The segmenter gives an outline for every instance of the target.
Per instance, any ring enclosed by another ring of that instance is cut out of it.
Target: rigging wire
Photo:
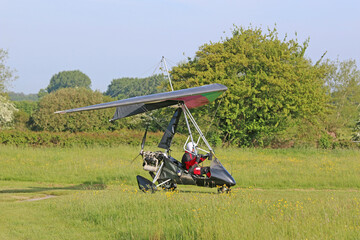
[[[176,65],[177,64],[173,61],[169,59],[164,57],[164,58],[168,64],[169,63],[170,63],[169,66],[171,67]]]
[[[155,66],[156,66],[154,69],[153,73],[151,74],[154,75],[157,70],[160,70],[162,62],[163,61],[159,61]]]
[[[144,71],[144,72],[140,74],[140,76],[144,76],[146,72],[147,73],[151,71],[151,70],[155,68],[155,69],[152,74],[153,76],[156,70],[156,68],[157,70],[160,64],[160,62],[159,62],[157,63],[148,69]]]
[[[160,121],[159,121],[153,116],[152,115],[148,109],[144,106],[140,107],[145,111],[146,114],[147,112],[147,116],[151,117],[160,128],[166,132],[167,132],[167,128],[163,127],[160,123]]]
[[[155,122],[164,132],[168,132],[167,128],[165,128],[165,127],[161,125],[160,121],[155,118],[145,106],[142,106],[142,110],[143,108],[146,114],[147,112],[147,116],[151,117]],[[176,132],[178,135],[186,137],[187,135],[184,134],[180,132]],[[171,132],[170,133],[174,136]]]
[[[163,72],[167,75],[172,92],[173,91],[174,91],[173,85],[172,84],[170,75],[168,69],[166,61],[164,56],[163,55],[161,62],[163,64],[164,68],[162,68]]]

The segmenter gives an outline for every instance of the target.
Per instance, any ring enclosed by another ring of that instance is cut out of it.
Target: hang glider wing
[[[213,101],[225,91],[227,90],[227,87],[221,84],[212,84],[203,86],[169,92],[160,93],[149,95],[130,98],[111,102],[94,105],[72,109],[54,112],[57,113],[67,113],[102,109],[107,108],[116,107],[116,111],[112,120],[114,120],[138,114],[157,109],[178,104],[180,102],[184,102],[188,108],[193,108],[201,106]]]

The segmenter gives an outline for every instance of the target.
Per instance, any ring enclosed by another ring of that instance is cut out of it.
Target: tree
[[[9,99],[12,101],[38,101],[38,94],[25,94],[21,92],[21,93],[12,92],[8,92]]]
[[[75,71],[63,71],[58,73],[53,76],[52,77],[48,86],[46,89],[48,93],[55,91],[62,88],[73,88],[77,87],[81,88],[81,87],[85,88],[90,89],[91,83],[91,81],[89,77],[85,74],[78,70],[73,70]]]
[[[357,121],[353,130],[352,140],[355,141],[359,142],[360,140],[360,119],[357,120],[359,121]]]
[[[358,118],[360,109],[360,72],[357,68],[355,60],[351,60],[341,61],[338,60],[334,61],[329,61],[329,66],[331,66],[331,71],[327,78],[327,84],[329,87],[330,102],[334,109],[333,114],[329,115],[328,126],[329,131],[335,132],[339,135],[348,139],[351,137],[351,133]]]
[[[12,70],[7,66],[5,64],[8,57],[8,52],[0,48],[0,93],[1,93],[5,92],[6,88],[6,86],[9,82],[14,80],[16,79],[15,72],[16,71]]]
[[[58,132],[65,131],[75,132],[90,131],[97,131],[112,130],[119,127],[120,122],[111,123],[109,121],[112,117],[114,113],[114,109],[107,109],[95,111],[90,111],[67,114],[54,114],[55,111],[76,108],[115,100],[107,96],[103,96],[100,92],[82,88],[66,88],[64,89],[60,89],[45,96],[39,101],[39,107],[32,117],[32,128],[35,130],[42,130]]]
[[[163,75],[155,75],[145,78],[123,78],[113,79],[107,90],[104,94],[114,98],[121,99],[138,96],[152,94],[164,91],[167,89],[164,86],[167,82]]]
[[[0,128],[8,127],[12,121],[13,120],[13,116],[16,109],[12,103],[8,100],[7,96],[3,95],[6,89],[6,85],[11,81],[15,80],[17,78],[14,74],[14,70],[12,70],[8,67],[5,65],[8,55],[7,51],[4,50],[0,48]]]
[[[218,113],[220,119],[218,127],[221,131],[223,141],[243,146],[256,145],[262,145],[264,140],[272,137],[278,132],[287,128],[291,119],[306,119],[312,122],[327,111],[327,95],[324,87],[325,77],[328,70],[325,64],[312,64],[311,60],[304,57],[309,41],[299,44],[297,40],[280,40],[276,29],[269,30],[265,34],[261,29],[250,27],[246,29],[235,26],[232,32],[232,36],[226,38],[219,42],[206,44],[200,47],[194,58],[173,68],[171,72],[176,89],[185,88],[214,83],[220,83],[226,85],[229,89],[226,94]],[[211,116],[214,112],[216,103],[209,107],[199,110],[202,116]]]
[[[45,89],[40,89],[38,93],[37,94],[38,99],[40,99],[46,95],[49,94]]]

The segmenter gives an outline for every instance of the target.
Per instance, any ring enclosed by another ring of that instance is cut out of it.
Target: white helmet
[[[187,142],[186,149],[188,152],[195,152],[195,149],[193,149],[197,146],[191,142],[189,142],[188,144]]]

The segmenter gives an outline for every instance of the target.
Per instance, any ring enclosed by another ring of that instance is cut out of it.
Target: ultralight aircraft
[[[174,190],[178,184],[187,185],[194,185],[213,188],[217,187],[219,192],[229,192],[231,187],[237,184],[229,172],[225,169],[216,156],[214,151],[206,139],[191,113],[189,109],[195,108],[209,103],[213,101],[228,89],[223,84],[211,84],[202,86],[179,90],[129,98],[111,102],[55,112],[63,114],[68,113],[116,107],[115,113],[111,121],[166,107],[175,107],[176,109],[162,138],[158,147],[166,150],[164,152],[160,151],[144,151],[147,129],[144,134],[142,141],[140,154],[143,158],[143,169],[149,172],[152,179],[151,181],[139,175],[137,177],[138,185],[141,190],[145,192],[154,192],[160,187],[167,190]],[[197,147],[201,139],[208,149],[195,148],[195,153],[197,156],[199,151],[206,152],[211,161],[210,168],[211,177],[199,175],[195,175],[188,172],[183,164],[170,156],[170,147],[174,136],[182,113],[183,112],[189,136],[184,146],[184,150],[187,143],[191,141]],[[190,123],[199,135],[199,139],[195,142]]]

